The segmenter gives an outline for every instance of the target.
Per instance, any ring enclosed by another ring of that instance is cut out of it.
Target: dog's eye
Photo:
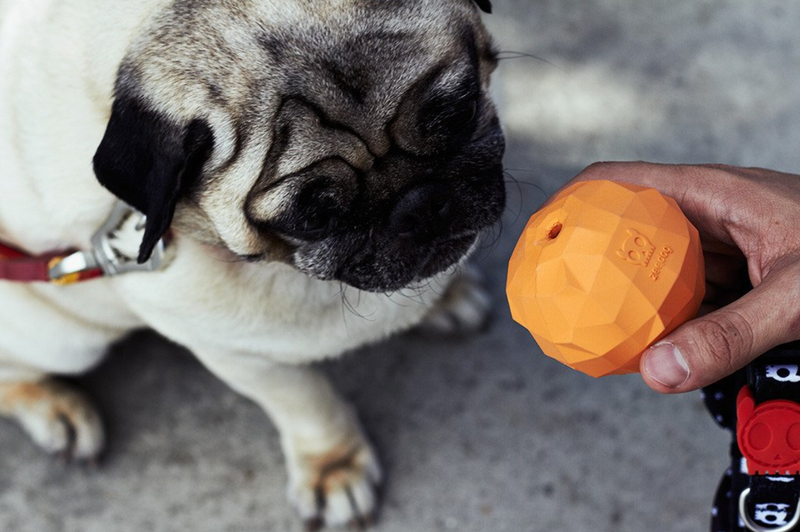
[[[332,211],[320,209],[317,209],[306,213],[299,212],[286,219],[273,222],[269,224],[270,228],[289,237],[307,241],[317,241],[322,240],[330,235],[331,231],[335,229],[337,225],[338,218]]]
[[[471,124],[477,116],[478,104],[477,100],[473,99],[464,105],[463,104],[457,107],[451,115],[445,118],[446,125],[453,130],[465,127]]]
[[[463,137],[465,138],[472,134],[479,109],[479,103],[477,97],[454,100],[442,100],[430,102],[422,111],[422,130],[427,138],[440,135],[457,141]]]
[[[332,226],[335,216],[332,211],[322,206],[320,206],[310,210],[310,211],[299,219],[297,232],[305,235],[309,237],[321,237],[325,235]]]
[[[308,186],[298,194],[293,211],[285,224],[280,224],[279,230],[291,236],[305,240],[320,240],[326,237],[336,226],[338,218],[335,199],[331,191],[322,180],[314,184]]]

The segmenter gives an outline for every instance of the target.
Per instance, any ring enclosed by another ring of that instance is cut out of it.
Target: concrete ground
[[[506,261],[528,215],[559,185],[595,159],[642,159],[669,162],[722,162],[800,171],[800,46],[797,42],[800,3],[778,1],[706,0],[495,0],[495,14],[487,19],[503,50],[534,54],[544,59],[508,59],[500,68],[497,87],[509,139],[508,167],[521,186],[511,185],[509,207],[500,241],[480,255],[497,299],[496,321],[487,333],[465,340],[433,340],[411,333],[326,366],[341,390],[356,403],[388,469],[389,479],[378,532],[702,531],[707,528],[709,506],[718,477],[726,466],[727,437],[704,412],[698,394],[663,398],[649,391],[636,376],[591,380],[542,356],[526,332],[511,321],[503,297]],[[258,408],[225,387],[185,352],[150,333],[141,333],[116,348],[106,364],[80,381],[101,404],[111,438],[105,462],[97,472],[63,465],[40,454],[12,423],[0,422],[0,530],[7,532],[124,532],[189,530],[198,532],[301,531],[284,498],[285,477],[277,434]]]

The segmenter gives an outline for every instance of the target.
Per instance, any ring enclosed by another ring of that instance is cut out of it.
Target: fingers
[[[685,214],[702,233],[707,244],[715,240],[727,246],[736,246],[725,225],[725,221],[729,218],[731,209],[740,209],[739,204],[752,200],[752,194],[748,194],[748,183],[732,168],[717,166],[670,165],[638,162],[605,162],[592,164],[564,187],[570,186],[576,182],[602,179],[654,188],[676,200]],[[729,197],[731,189],[735,191],[735,197]],[[719,201],[724,196],[726,201]]]
[[[572,182],[602,179],[633,184],[658,189],[663,193],[678,200],[691,195],[693,191],[707,188],[710,181],[715,180],[703,175],[707,173],[718,173],[717,167],[703,167],[683,165],[675,165],[641,162],[600,162],[587,166]]]
[[[653,389],[665,393],[687,392],[712,383],[740,368],[774,346],[800,338],[800,242],[795,224],[800,212],[800,181],[797,177],[757,168],[739,168],[717,165],[666,165],[636,162],[632,163],[597,163],[588,167],[566,186],[582,181],[602,179],[653,188],[674,199],[701,234],[707,267],[707,295],[699,318],[682,326],[644,354],[641,364],[643,378]],[[751,285],[757,287],[736,300]]]
[[[643,379],[654,390],[664,393],[680,393],[694,390],[715,382],[741,368],[771,348],[800,338],[800,260],[779,271],[775,271],[756,288],[732,304],[685,324],[647,351],[642,358],[641,369]]]

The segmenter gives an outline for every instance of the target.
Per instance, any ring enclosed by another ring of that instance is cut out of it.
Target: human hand
[[[654,390],[664,393],[683,393],[711,384],[741,368],[771,348],[800,338],[800,176],[753,168],[740,168],[716,165],[678,166],[634,162],[630,163],[597,163],[588,167],[571,182],[606,179],[654,188],[675,199],[700,233],[706,262],[707,293],[699,317],[685,324],[661,340],[643,355],[640,368],[644,380]]]

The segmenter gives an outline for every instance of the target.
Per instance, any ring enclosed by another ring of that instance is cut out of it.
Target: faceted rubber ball
[[[507,295],[513,318],[528,329],[545,354],[575,369],[594,377],[638,372],[641,354],[651,345],[696,315],[705,294],[705,271],[699,233],[683,214],[675,201],[652,189],[609,181],[589,181],[575,184],[564,190],[530,219],[514,251],[509,264]]]

